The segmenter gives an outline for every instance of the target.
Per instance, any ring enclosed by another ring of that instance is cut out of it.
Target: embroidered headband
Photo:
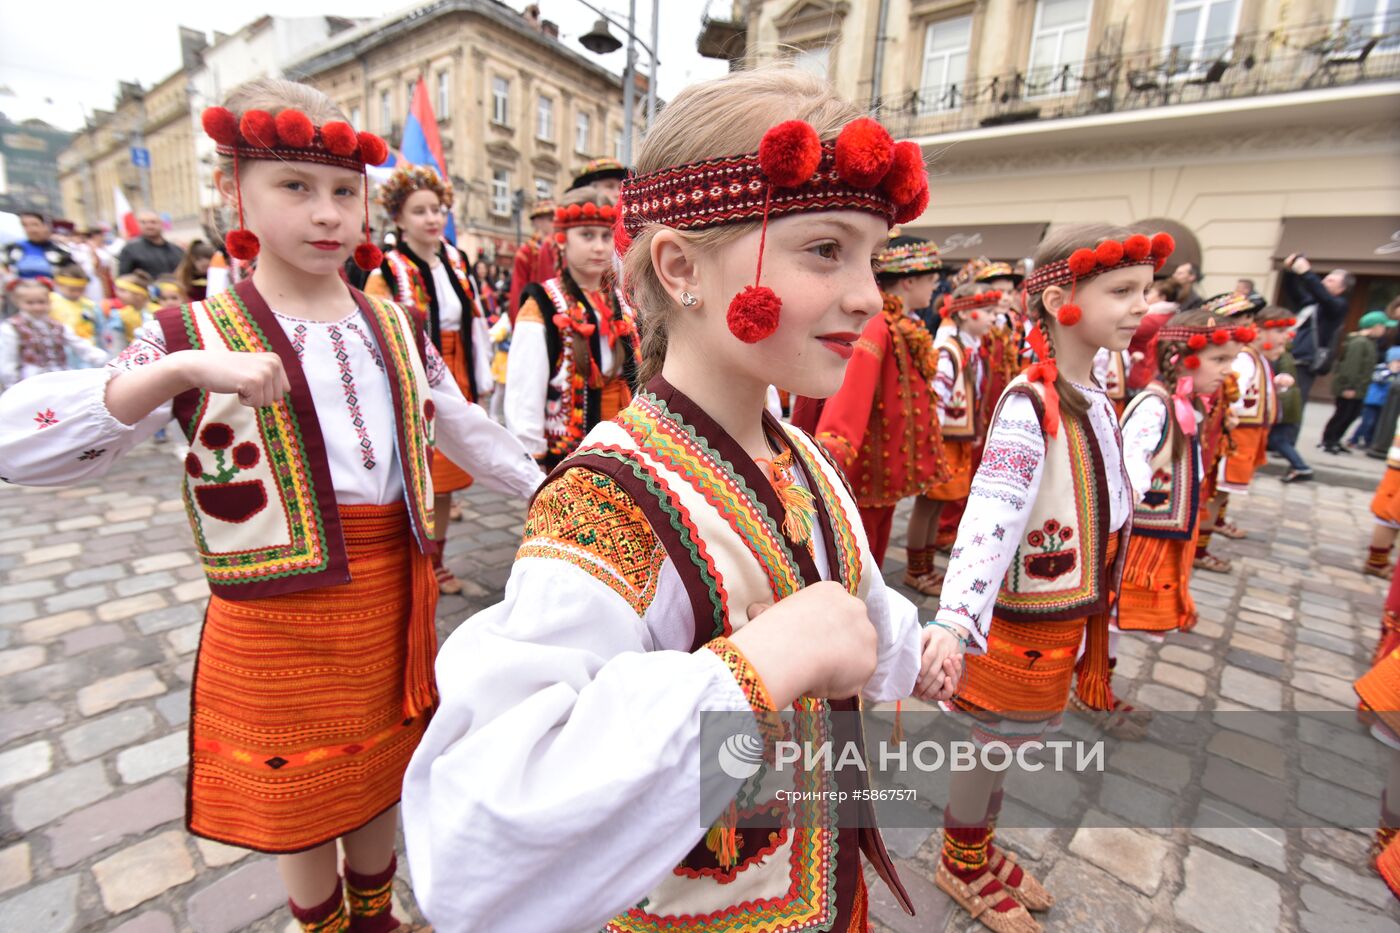
[[[984,282],[1000,278],[1008,278],[1018,283],[1023,279],[1022,275],[1014,270],[1010,264],[1003,262],[987,262],[974,272],[973,282]]]
[[[70,287],[82,287],[88,285],[89,279],[84,273],[83,276],[59,274],[54,277],[54,281],[56,285]]]
[[[886,276],[918,275],[940,270],[942,265],[937,245],[932,241],[922,241],[887,247],[876,254],[875,271],[877,275]]]
[[[1231,317],[1243,314],[1253,314],[1262,310],[1268,303],[1261,297],[1255,297],[1233,293],[1226,293],[1211,297],[1203,302],[1201,306],[1202,310],[1225,317]]]
[[[1243,343],[1252,342],[1257,335],[1255,328],[1218,326],[1213,317],[1199,325],[1166,324],[1156,334],[1152,345],[1154,354],[1157,346],[1164,344],[1180,344],[1190,351],[1183,359],[1183,366],[1190,371],[1200,367],[1199,352],[1211,344],[1222,346],[1232,341]]]
[[[1055,315],[1061,325],[1072,326],[1082,318],[1082,310],[1074,301],[1074,292],[1078,281],[1090,279],[1108,272],[1139,265],[1151,265],[1159,271],[1175,248],[1175,241],[1169,233],[1159,232],[1150,238],[1143,234],[1133,234],[1121,241],[1106,239],[1092,247],[1076,249],[1068,258],[1049,263],[1033,271],[1024,284],[1027,297],[1041,293],[1051,287],[1070,286],[1070,297]]]
[[[318,127],[301,111],[289,108],[280,111],[275,116],[264,110],[252,109],[237,117],[225,107],[208,107],[202,113],[201,122],[206,134],[216,142],[218,154],[234,159],[234,177],[239,227],[226,235],[225,244],[230,257],[246,261],[256,258],[260,249],[259,238],[245,227],[238,167],[240,160],[270,160],[311,162],[355,170],[362,175],[363,185],[365,241],[355,247],[353,254],[356,265],[365,272],[377,268],[382,260],[382,251],[369,240],[368,181],[365,166],[382,164],[388,158],[388,147],[379,136],[366,132],[357,132],[345,121],[330,121]]]
[[[1285,329],[1294,327],[1298,323],[1297,318],[1290,317],[1262,321],[1258,322],[1257,326],[1265,329]]]
[[[613,205],[601,205],[591,201],[578,204],[557,207],[554,212],[555,241],[561,244],[566,241],[566,231],[570,228],[593,226],[616,227],[618,215],[617,208]]]
[[[618,249],[624,253],[633,237],[652,223],[683,230],[699,230],[746,221],[762,221],[754,284],[732,298],[727,313],[728,328],[740,339],[751,344],[770,336],[777,328],[782,302],[775,292],[760,283],[768,219],[800,213],[855,209],[880,216],[890,226],[918,218],[928,206],[928,182],[919,145],[909,141],[895,143],[886,129],[874,120],[863,116],[848,123],[833,141],[823,142],[812,125],[800,120],[785,121],[767,130],[757,152],[688,163],[629,178],[623,184]]]
[[[429,190],[436,194],[445,209],[454,203],[454,193],[452,187],[441,179],[433,167],[407,164],[399,167],[380,187],[376,199],[379,204],[391,217],[397,216],[410,196],[418,191]]]
[[[1003,292],[992,290],[977,294],[955,297],[950,294],[944,296],[939,312],[941,318],[946,319],[957,313],[965,312],[972,312],[985,307],[995,306],[1000,303],[1003,297]]]

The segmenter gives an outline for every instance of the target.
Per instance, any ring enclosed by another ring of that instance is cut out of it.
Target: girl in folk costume
[[[1400,430],[1397,430],[1386,459],[1387,469],[1372,499],[1371,509],[1375,522],[1364,571],[1372,576],[1389,577],[1392,571],[1391,555],[1397,535],[1400,531]]]
[[[438,662],[445,701],[408,773],[404,794],[408,847],[418,901],[441,930],[498,931],[571,929],[865,931],[867,902],[860,863],[867,858],[912,913],[874,825],[851,822],[863,805],[789,811],[773,797],[774,781],[815,793],[857,790],[864,771],[769,771],[745,783],[701,766],[700,712],[724,709],[739,718],[745,743],[762,750],[783,728],[773,713],[798,706],[793,735],[807,737],[867,700],[951,692],[957,641],[946,629],[920,628],[915,607],[884,585],[839,470],[808,435],[764,413],[769,383],[813,397],[837,392],[860,332],[882,305],[870,264],[896,218],[918,216],[928,196],[921,153],[834,97],[825,82],[792,69],[759,69],[688,87],[652,128],[621,203],[625,276],[644,315],[646,386],[616,419],[596,427],[535,498],[503,603],[484,611],[450,637]],[[722,799],[709,808],[699,805],[702,783]]]
[[[491,374],[491,345],[487,324],[478,299],[479,287],[460,252],[442,236],[454,194],[433,169],[423,166],[406,166],[396,170],[380,189],[379,200],[397,227],[396,247],[385,253],[379,268],[371,272],[364,289],[371,296],[392,300],[418,317],[463,396],[470,402],[484,401],[496,387]],[[445,594],[461,593],[462,584],[442,562],[449,521],[461,520],[460,508],[452,501],[452,493],[470,487],[474,477],[439,452],[434,454],[432,478],[435,494],[434,567],[440,591]]]
[[[1198,427],[1205,417],[1200,399],[1215,396],[1241,347],[1229,322],[1201,309],[1174,315],[1158,332],[1154,343],[1156,377],[1133,399],[1122,419],[1125,459],[1135,502],[1132,539],[1128,548],[1118,606],[1118,627],[1122,630],[1155,633],[1192,629],[1198,619],[1189,589],[1203,470]]]
[[[187,825],[195,835],[277,855],[293,913],[305,929],[381,931],[399,927],[390,910],[396,814],[404,770],[437,702],[432,670],[436,595],[430,564],[433,491],[428,461],[434,441],[505,493],[528,496],[540,480],[538,468],[512,438],[463,397],[434,349],[402,308],[349,289],[340,273],[351,250],[361,268],[375,268],[382,257],[361,236],[367,210],[364,168],[385,158],[380,138],[352,130],[323,93],[288,81],[263,80],[236,87],[227,106],[206,109],[202,120],[222,159],[215,183],[240,220],[226,242],[236,257],[260,257],[251,279],[202,302],[163,309],[110,368],[37,376],[0,397],[0,471],[13,482],[52,485],[90,480],[175,416],[192,447],[185,460],[184,497],[212,594],[201,638],[192,693]],[[337,838],[345,845],[345,888],[337,870]]]
[[[875,269],[883,300],[883,312],[868,323],[856,344],[840,390],[824,405],[816,436],[850,479],[876,566],[883,562],[895,509],[901,499],[914,495],[946,476],[942,439],[934,416],[937,400],[932,387],[938,365],[932,337],[915,311],[929,303],[941,264],[934,243],[911,237],[897,237],[877,256]]]
[[[70,369],[70,354],[75,362],[90,366],[100,366],[109,359],[106,353],[80,337],[70,327],[51,316],[51,296],[47,285],[37,279],[22,279],[17,281],[10,292],[17,312],[0,324],[0,391],[13,386],[22,380],[41,373],[61,372]]]
[[[1078,690],[1092,709],[1112,710],[1108,645],[1110,605],[1120,577],[1132,509],[1132,495],[1113,406],[1092,378],[1092,357],[1099,348],[1125,349],[1147,307],[1144,296],[1153,274],[1175,247],[1169,234],[1148,237],[1111,226],[1073,225],[1050,235],[1040,248],[1034,273],[1026,280],[1030,315],[1038,322],[1030,337],[1040,360],[1014,380],[998,405],[949,565],[937,620],[960,628],[981,653],[970,656],[953,706],[975,715],[974,741],[1001,740],[1015,747],[1056,727],[1068,697],[1081,642],[1084,649]],[[1040,927],[1027,911],[1049,908],[1054,898],[992,841],[1006,771],[993,773],[982,767],[952,774],[937,884],[984,925],[996,931],[1038,931]]]
[[[989,332],[1002,295],[984,285],[963,285],[945,298],[940,313],[946,326],[941,327],[935,346],[937,372],[934,385],[937,398],[937,416],[948,466],[946,479],[931,483],[915,501],[909,524],[907,543],[908,567],[904,583],[929,596],[939,594],[943,577],[934,567],[935,542],[941,511],[949,504],[963,502],[968,496],[975,468],[974,459],[985,421],[979,416],[986,371],[980,351],[982,338]]]
[[[102,346],[105,316],[95,301],[87,296],[86,292],[90,282],[89,276],[78,263],[73,262],[57,268],[54,278],[54,290],[49,296],[51,304],[50,313],[54,320],[69,327],[79,338],[94,346]]]
[[[535,273],[541,250],[545,242],[553,242],[553,220],[555,209],[554,202],[547,200],[537,200],[530,210],[529,218],[532,229],[531,235],[517,250],[513,257],[511,281],[506,308],[508,322],[513,324],[524,288],[535,281]]]
[[[613,200],[590,186],[568,191],[555,214],[555,240],[562,250],[565,270],[541,284],[527,286],[514,327],[507,365],[505,423],[532,455],[551,467],[570,454],[593,426],[611,419],[630,402],[638,358],[636,316],[613,277],[613,228],[618,214]]]
[[[1127,374],[1130,364],[1129,350],[1113,351],[1101,348],[1095,356],[1093,366],[1095,381],[1101,385],[1121,418],[1128,404],[1127,381]]]
[[[1197,532],[1194,568],[1219,573],[1230,572],[1231,562],[1210,553],[1209,548],[1216,532],[1228,538],[1243,538],[1245,533],[1226,519],[1229,494],[1223,488],[1228,459],[1240,456],[1234,433],[1240,424],[1239,407],[1243,393],[1239,372],[1232,366],[1215,395],[1206,401],[1206,418],[1200,431],[1204,471],[1201,512]],[[1250,341],[1236,340],[1241,343],[1253,341],[1258,335],[1252,326],[1253,318],[1264,306],[1263,300],[1232,294],[1214,296],[1200,307],[1222,318],[1229,318],[1232,328],[1239,328],[1237,338],[1249,337]],[[1242,459],[1253,460],[1258,454],[1251,449]],[[1262,431],[1267,445],[1268,428]],[[1277,394],[1273,409],[1277,411]],[[1252,477],[1253,465],[1248,470]]]
[[[1354,683],[1354,688],[1360,699],[1359,713],[1370,728],[1372,735],[1386,747],[1388,765],[1381,797],[1380,818],[1370,851],[1371,866],[1380,875],[1396,898],[1400,900],[1400,804],[1400,745],[1400,640],[1393,622],[1400,611],[1400,574],[1394,574],[1383,621],[1386,631],[1378,645],[1372,668]]]

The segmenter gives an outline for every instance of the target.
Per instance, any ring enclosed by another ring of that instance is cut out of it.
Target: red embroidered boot
[[[1044,911],[1053,906],[1055,899],[1034,876],[1019,864],[1015,852],[994,845],[997,818],[1001,809],[1004,795],[1000,790],[992,794],[989,803],[987,820],[988,837],[987,866],[1017,902],[1030,911]]]
[[[930,547],[907,549],[908,561],[906,572],[903,582],[908,586],[925,595],[934,596],[940,594],[943,577],[934,567],[934,549]]]
[[[346,909],[341,881],[337,878],[335,889],[331,897],[321,904],[310,908],[302,908],[289,899],[288,904],[291,912],[303,931],[310,933],[345,933],[352,928]]]
[[[988,866],[990,831],[987,826],[964,826],[957,823],[946,808],[943,851],[935,877],[935,884],[974,918],[996,933],[1041,933],[1042,927],[1014,897]]]

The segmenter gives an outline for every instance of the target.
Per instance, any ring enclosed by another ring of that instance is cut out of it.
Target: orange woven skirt
[[[1196,607],[1189,590],[1189,581],[1195,553],[1195,540],[1174,540],[1135,534],[1130,538],[1118,602],[1118,625],[1121,630],[1157,632],[1192,629],[1197,621]]]
[[[606,381],[600,391],[600,422],[611,421],[618,413],[629,405],[632,398],[632,393],[625,378],[618,377]]]
[[[1394,525],[1400,525],[1400,469],[1388,468],[1378,487],[1371,503],[1371,511],[1378,520]]]
[[[193,834],[269,853],[290,853],[312,848],[363,826],[399,801],[403,775],[437,701],[432,666],[436,650],[435,615],[437,591],[429,558],[414,546],[404,505],[340,507],[352,582],[303,592],[242,601],[211,597],[201,637],[193,689],[186,825]]]
[[[1025,723],[1044,722],[1064,711],[1074,679],[1081,641],[1085,642],[1084,670],[1080,673],[1080,693],[1089,705],[1100,710],[1113,706],[1109,681],[1108,638],[1108,612],[1067,621],[1013,622],[994,615],[988,635],[986,654],[965,655],[963,677],[952,705],[964,711]],[[1105,551],[1105,567],[1111,567],[1116,559],[1120,537],[1116,531],[1109,537]]]
[[[1392,732],[1400,736],[1400,648],[1382,658],[1365,674],[1355,682],[1354,688],[1361,700],[1363,710],[1374,714]]]
[[[1267,461],[1268,427],[1242,426],[1234,429],[1232,433],[1234,449],[1227,454],[1224,465],[1223,478],[1224,483],[1236,487],[1245,487],[1251,482],[1256,469]]]
[[[442,331],[440,335],[442,346],[440,353],[448,371],[467,399],[473,399],[471,376],[471,362],[467,357],[465,344],[459,331]],[[474,481],[473,477],[435,449],[431,464],[431,472],[435,495],[441,495],[469,488]]]
[[[949,476],[944,482],[931,485],[922,493],[924,497],[935,501],[950,502],[966,499],[969,495],[973,472],[973,440],[944,440],[943,449]]]

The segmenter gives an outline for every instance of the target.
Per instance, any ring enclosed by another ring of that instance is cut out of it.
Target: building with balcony
[[[438,0],[341,33],[288,68],[291,75],[320,87],[346,112],[355,125],[377,133],[398,148],[416,82],[426,80],[456,198],[458,242],[471,254],[483,249],[488,256],[513,253],[519,232],[516,191],[523,206],[561,194],[577,168],[596,156],[618,157],[622,147],[622,80],[559,41],[557,28],[529,8],[524,15],[494,0]]]
[[[1394,0],[740,0],[729,15],[708,24],[701,46],[746,67],[781,59],[828,76],[845,97],[873,107],[896,135],[919,140],[930,167],[932,206],[906,231],[934,237],[954,262],[983,252],[1008,261],[1030,256],[1047,228],[1085,219],[1173,227],[1183,258],[1199,263],[1203,295],[1231,289],[1239,277],[1253,278],[1266,296],[1276,294],[1278,261],[1290,251],[1306,252],[1322,270],[1341,265],[1359,274],[1352,314],[1384,305],[1400,291],[1400,3]],[[736,23],[744,26],[743,42],[733,40]]]

